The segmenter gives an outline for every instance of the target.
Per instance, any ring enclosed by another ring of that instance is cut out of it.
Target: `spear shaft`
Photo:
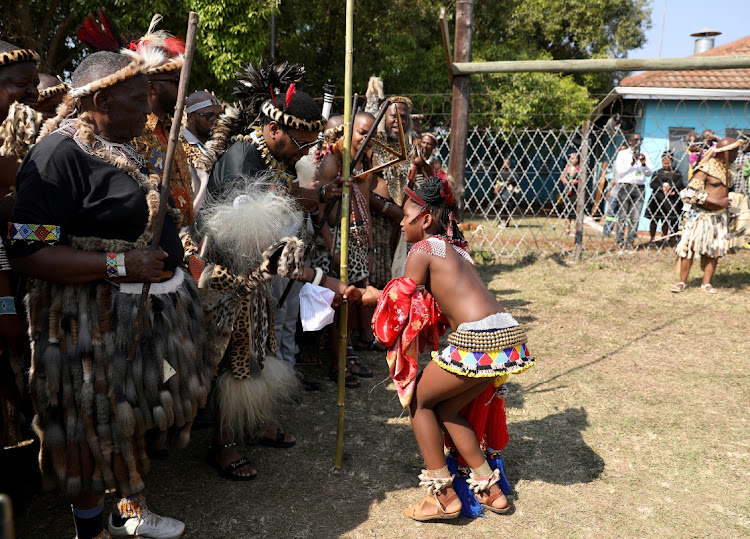
[[[190,11],[186,36],[186,46],[184,56],[184,63],[181,70],[176,107],[170,131],[160,188],[160,205],[154,225],[154,229],[151,247],[154,249],[158,248],[168,207],[169,187],[170,174],[180,131],[185,101],[186,99],[195,47],[197,25],[199,17],[197,13]],[[151,283],[144,283],[134,327],[134,334],[129,352],[128,359],[133,360],[135,356],[142,332],[142,326],[149,295]]]

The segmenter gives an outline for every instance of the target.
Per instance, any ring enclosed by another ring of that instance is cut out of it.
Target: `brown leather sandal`
[[[458,496],[455,492],[442,501],[435,495],[425,497],[422,501],[405,508],[405,514],[409,517],[420,522],[434,520],[448,520],[458,518],[460,514],[461,508],[460,504],[456,511],[448,513],[446,510],[454,501],[459,500]],[[423,513],[423,508],[426,503],[430,505],[436,505],[437,513],[433,515]],[[432,503],[434,499],[438,504]]]
[[[495,513],[500,514],[505,514],[509,512],[511,508],[509,504],[506,499],[507,507],[499,508],[493,506],[493,502],[505,494],[500,490],[494,494],[489,495],[487,498],[483,499],[477,498],[480,504],[485,508]]]

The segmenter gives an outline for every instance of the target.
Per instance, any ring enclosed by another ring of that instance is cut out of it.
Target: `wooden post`
[[[441,8],[439,17],[441,28],[442,39],[443,47],[446,59],[447,67],[450,81],[453,82],[453,66],[451,58],[452,54],[448,24],[445,14],[445,8]]]
[[[695,56],[680,58],[635,59],[585,59],[473,62],[455,59],[453,65],[453,76],[488,73],[548,72],[581,73],[623,71],[686,70],[705,70],[750,68],[750,55],[729,55],[727,56]],[[460,53],[458,31],[459,19],[456,23],[456,59]],[[457,6],[457,14],[461,8],[461,1]]]
[[[588,180],[588,170],[589,138],[590,125],[587,119],[583,124],[582,142],[580,152],[580,171],[578,177],[576,208],[575,237],[575,245],[573,253],[573,258],[577,259],[581,254],[583,247],[583,234],[585,203],[585,197]]]
[[[465,174],[468,134],[470,98],[470,75],[459,75],[453,77],[451,130],[450,135],[450,152],[449,175],[453,183],[454,189],[458,197],[458,205],[459,215],[463,213],[464,203]],[[471,61],[471,49],[473,18],[473,0],[457,0],[454,44],[455,48],[454,63],[465,63]]]

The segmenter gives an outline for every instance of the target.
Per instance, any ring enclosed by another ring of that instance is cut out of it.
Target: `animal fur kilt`
[[[152,285],[135,356],[131,362],[128,357],[135,333],[135,321],[143,286],[139,283],[117,284],[105,281],[82,284],[56,284],[37,279],[30,282],[26,298],[32,347],[32,363],[29,382],[31,395],[36,411],[34,426],[41,441],[40,464],[43,475],[54,476],[68,496],[76,496],[82,489],[97,493],[116,488],[125,496],[140,492],[144,487],[141,475],[149,469],[144,435],[149,428],[170,431],[180,447],[187,444],[193,419],[199,407],[205,403],[211,385],[212,367],[204,357],[203,315],[195,282],[178,268],[171,280]]]
[[[704,210],[691,205],[685,214],[685,221],[680,240],[676,248],[677,254],[683,258],[692,258],[705,255],[710,258],[719,258],[725,256],[728,246],[728,212],[724,209],[716,211]]]
[[[212,402],[221,412],[221,428],[227,428],[238,443],[253,435],[261,424],[272,419],[278,403],[291,397],[299,385],[295,374],[286,362],[276,357],[276,344],[274,328],[274,302],[271,291],[271,279],[277,274],[293,279],[299,277],[304,269],[304,243],[296,238],[288,237],[263,252],[261,265],[248,275],[237,275],[225,266],[209,263],[201,272],[199,283],[206,313],[208,346],[211,355],[219,365]]]

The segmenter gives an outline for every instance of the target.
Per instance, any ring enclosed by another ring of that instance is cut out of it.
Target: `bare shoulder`
[[[413,279],[417,285],[426,283],[429,272],[430,266],[433,261],[434,257],[428,253],[412,249],[407,258],[404,274],[404,276]]]
[[[322,185],[328,184],[338,176],[339,168],[338,160],[334,154],[328,154],[322,161],[319,166],[318,182]]]

